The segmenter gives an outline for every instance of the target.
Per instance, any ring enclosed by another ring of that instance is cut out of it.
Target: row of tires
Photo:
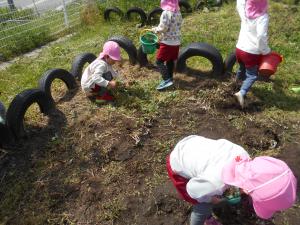
[[[40,112],[46,115],[50,115],[55,108],[55,101],[52,96],[51,89],[52,82],[56,79],[58,79],[64,82],[69,90],[76,89],[79,85],[84,66],[97,58],[93,53],[82,53],[75,57],[72,63],[71,70],[69,71],[58,68],[48,70],[42,75],[38,83],[38,87],[33,89],[27,89],[16,95],[6,111],[4,106],[0,101],[0,116],[2,119],[2,123],[0,120],[0,145],[22,139],[26,134],[23,123],[25,114],[27,110],[32,104],[37,103],[40,109]],[[186,71],[187,67],[186,61],[191,57],[198,56],[206,58],[211,62],[212,66],[211,74],[215,76],[221,76],[225,73],[231,72],[235,62],[235,54],[230,54],[224,64],[220,52],[212,45],[205,43],[192,43],[181,50],[177,62],[176,68],[178,72],[182,72]],[[137,49],[131,40],[123,36],[116,36],[109,39],[109,40],[117,42],[125,51],[128,55],[129,61],[133,65],[138,63],[141,66],[145,66],[148,64],[147,55],[142,54],[141,48]]]
[[[111,15],[114,14],[118,15],[120,18],[124,18],[131,21],[132,15],[136,15],[140,18],[140,22],[141,26],[143,26],[147,23],[149,24],[153,24],[155,18],[157,18],[161,15],[162,11],[163,10],[159,7],[155,8],[148,13],[145,12],[142,8],[138,7],[130,7],[125,14],[120,8],[116,7],[109,7],[105,9],[104,14],[104,18],[107,22],[111,19]],[[200,0],[196,3],[195,7],[192,7],[190,3],[186,0],[179,0],[179,3],[180,9],[183,14],[190,13],[194,10],[200,10],[207,6],[209,1],[205,0]],[[218,7],[222,5],[223,1],[221,0],[215,0],[213,4],[210,4],[211,7]]]

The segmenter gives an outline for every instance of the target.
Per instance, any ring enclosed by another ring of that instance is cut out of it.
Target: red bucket
[[[279,64],[282,62],[283,58],[282,56],[275,52],[272,52],[267,55],[263,55],[261,58],[261,60],[259,68],[259,74],[265,76],[269,76],[273,75],[276,71]]]

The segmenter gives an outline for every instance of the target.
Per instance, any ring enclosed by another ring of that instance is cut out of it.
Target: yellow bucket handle
[[[155,33],[150,29],[142,29],[144,30],[140,31],[140,37],[146,32],[150,32]]]

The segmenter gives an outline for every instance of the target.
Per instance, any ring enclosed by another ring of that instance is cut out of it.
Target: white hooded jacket
[[[246,158],[250,158],[248,154],[242,147],[224,139],[214,140],[195,135],[191,135],[181,140],[170,154],[170,164],[173,172],[189,180],[186,186],[186,190],[190,197],[200,202],[210,202],[212,196],[221,195],[229,187],[221,180],[222,171],[223,167],[238,156],[242,156]]]
[[[95,60],[85,69],[81,79],[81,86],[83,91],[86,92],[90,92],[95,86],[96,85],[103,87],[107,87],[109,80],[106,80],[103,76],[106,72],[111,72],[113,78],[117,77],[119,75],[111,68],[113,67],[104,61],[104,60],[98,58]]]
[[[254,19],[250,19],[246,17],[246,13],[245,9],[247,0],[237,0],[237,10],[241,19],[241,27],[238,40],[236,47],[239,49],[248,53],[260,55],[260,54],[264,55],[269,54],[271,50],[268,45],[268,29],[269,17],[267,13]]]

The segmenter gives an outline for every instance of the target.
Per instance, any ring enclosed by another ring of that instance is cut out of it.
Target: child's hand
[[[211,198],[211,203],[214,205],[218,204],[224,201],[226,199],[222,198],[221,198],[214,196],[212,197]]]
[[[116,88],[116,81],[112,80],[111,82],[110,80],[107,87],[112,89]]]
[[[156,27],[152,27],[154,28],[151,28],[151,30],[153,33],[157,33]]]

